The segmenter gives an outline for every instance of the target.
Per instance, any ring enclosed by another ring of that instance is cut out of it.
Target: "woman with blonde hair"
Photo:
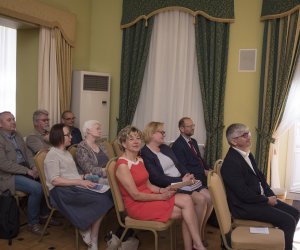
[[[142,139],[142,133],[136,128],[132,126],[127,126],[120,131],[118,135],[118,140],[124,152],[122,156],[118,160],[116,164],[116,172],[115,172],[127,212],[129,216],[135,219],[159,221],[164,222],[174,218],[182,218],[182,230],[184,245],[184,249],[188,250],[195,249],[205,250],[206,249],[203,245],[200,236],[199,228],[197,222],[192,200],[189,195],[183,194],[177,194],[169,188],[161,188],[150,183],[148,173],[144,165],[142,158],[138,156],[141,147]]]
[[[156,122],[152,121],[144,128],[144,135],[145,145],[141,151],[141,155],[144,161],[145,166],[149,174],[149,178],[152,183],[162,188],[169,186],[171,183],[182,182],[192,180],[196,181],[194,175],[188,172],[188,171],[184,166],[180,164],[171,148],[165,144],[164,139],[165,135],[164,124],[160,122]],[[190,194],[194,204],[194,208],[197,216],[198,225],[204,245],[208,245],[204,239],[206,222],[212,211],[212,203],[207,189],[203,184],[201,186],[191,191],[179,189],[178,192],[182,192]]]

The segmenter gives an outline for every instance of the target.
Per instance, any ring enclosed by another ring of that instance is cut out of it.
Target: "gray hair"
[[[4,115],[7,114],[11,114],[11,112],[9,111],[4,111],[0,113],[0,121],[2,121]]]
[[[36,110],[33,114],[33,124],[36,125],[37,125],[39,119],[41,115],[45,115],[48,116],[49,114],[49,112],[43,109],[38,109],[40,110]]]
[[[235,123],[228,126],[228,128],[226,130],[226,135],[227,141],[229,145],[232,145],[231,140],[239,136],[249,129],[246,125],[239,123]]]
[[[82,133],[84,137],[85,138],[87,134],[87,130],[92,128],[93,126],[97,124],[101,125],[101,123],[99,121],[95,120],[87,120],[89,121],[85,121],[82,128]]]

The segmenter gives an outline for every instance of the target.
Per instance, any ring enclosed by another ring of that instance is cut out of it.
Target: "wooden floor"
[[[7,240],[0,240],[0,250],[32,250],[30,249],[38,250],[70,250],[75,249],[75,232],[74,227],[69,224],[65,219],[59,218],[63,223],[63,225],[59,227],[49,227],[48,229],[49,235],[45,236],[41,242],[39,242],[39,237],[27,231],[26,226],[22,227],[18,236],[13,241],[12,245],[8,247]],[[103,237],[111,230],[115,231],[118,225],[113,209],[104,219],[100,229],[99,240],[99,250],[103,250],[106,249],[106,244]],[[219,229],[208,225],[206,234],[209,246],[208,250],[220,250],[220,238]],[[152,232],[145,231],[141,231],[136,234],[140,241],[139,250],[150,250],[154,249],[154,237]],[[169,240],[168,233],[162,232],[159,236],[159,249],[164,250],[169,248]],[[181,236],[181,230],[180,225],[178,222],[176,227],[177,235],[177,250],[183,249],[183,242]],[[80,237],[79,242],[80,249],[88,249]]]
[[[53,250],[70,250],[75,249],[75,231],[73,226],[63,218],[59,218],[63,223],[63,225],[59,227],[49,227],[48,229],[49,235],[45,236],[41,242],[39,242],[39,237],[27,231],[26,225],[22,227],[18,236],[14,239],[12,245],[8,247],[7,240],[0,240],[0,250]],[[99,238],[99,250],[103,250],[106,249],[106,244],[104,240],[105,235],[112,230],[113,232],[117,229],[118,225],[114,210],[111,210],[105,217],[100,229]],[[220,236],[219,229],[208,225],[206,232],[206,238],[209,245],[207,250],[220,250]],[[139,250],[150,250],[154,249],[154,238],[152,233],[147,231],[141,231],[136,234],[140,241]],[[169,249],[169,238],[167,233],[161,232],[159,239],[159,245],[161,250]],[[294,238],[294,246],[293,250],[300,250],[300,223],[298,223]],[[181,236],[180,224],[177,222],[177,250],[183,249],[183,242]],[[88,249],[80,237],[79,244],[81,250]],[[23,215],[20,222],[24,222],[25,219]]]

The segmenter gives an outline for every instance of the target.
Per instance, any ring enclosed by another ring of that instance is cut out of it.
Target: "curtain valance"
[[[300,0],[263,0],[261,19],[262,21],[266,20],[279,18],[287,16],[294,12],[299,10],[300,8]]]
[[[2,15],[20,20],[34,24],[51,28],[58,27],[63,35],[66,41],[72,46],[74,46],[75,40],[76,18],[75,14],[49,6],[38,1],[34,0],[0,0],[0,15]]]
[[[127,28],[133,25],[140,20],[143,19],[147,20],[152,16],[158,13],[163,11],[174,10],[178,10],[188,12],[194,16],[201,15],[212,21],[229,23],[234,21],[234,0],[184,0],[186,1],[178,0],[123,0],[123,11],[122,15],[121,28]]]

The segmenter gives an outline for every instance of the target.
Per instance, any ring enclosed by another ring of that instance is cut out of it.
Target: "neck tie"
[[[194,154],[198,157],[197,151],[196,150],[193,144],[192,140],[189,140],[188,142],[191,149]]]

